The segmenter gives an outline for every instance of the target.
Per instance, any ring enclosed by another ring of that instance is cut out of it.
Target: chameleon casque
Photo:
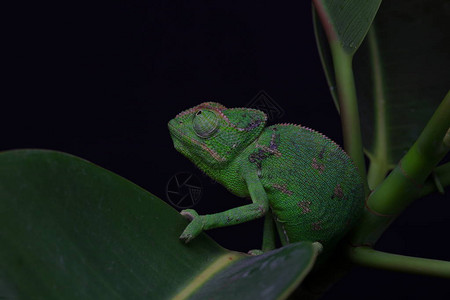
[[[168,125],[175,148],[188,158],[204,172],[237,196],[251,198],[252,203],[215,214],[199,215],[192,209],[184,210],[180,213],[191,221],[179,238],[187,243],[203,230],[237,224],[265,216],[262,251],[270,250],[275,247],[274,221],[282,245],[299,241],[320,242],[323,246],[323,253],[333,248],[360,216],[364,205],[364,190],[362,180],[350,157],[333,141],[320,133],[300,125],[288,124],[277,124],[265,128],[267,117],[262,111],[248,108],[228,108],[216,102],[206,102],[178,114]]]

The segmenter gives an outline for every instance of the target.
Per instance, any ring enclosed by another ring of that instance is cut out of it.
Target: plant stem
[[[443,187],[450,186],[450,162],[447,163],[437,167],[433,170],[434,175],[437,177]],[[432,178],[428,178],[422,187],[422,188],[419,194],[418,193],[418,198],[424,197],[425,196],[437,190],[436,184]]]
[[[375,189],[384,179],[388,171],[392,168],[389,163],[388,158],[388,134],[386,116],[386,95],[385,95],[383,78],[379,48],[375,32],[375,28],[372,26],[368,33],[367,38],[371,60],[371,64],[373,83],[373,93],[375,116],[375,138],[373,151],[373,155],[369,155],[370,161],[370,165],[368,173],[368,185],[371,190]]]
[[[375,157],[371,158],[370,159],[370,164],[367,177],[368,179],[368,184],[370,189],[372,190],[376,188],[385,178],[386,175],[391,168],[390,167],[390,166],[384,158],[378,159],[378,156],[375,152]]]
[[[397,215],[409,204],[412,197],[418,190],[435,167],[450,149],[443,143],[443,139],[450,125],[450,91],[441,103],[416,142],[401,160],[399,164],[383,183],[371,196],[368,201],[368,206],[373,210],[379,213],[387,215]]]
[[[402,211],[419,195],[422,185],[438,163],[450,149],[444,142],[444,137],[450,125],[450,91],[435,112],[432,117],[415,143],[404,156],[396,167],[376,190],[369,197],[367,203],[367,209],[364,214],[354,232],[352,242],[355,245],[373,245],[378,239],[387,227],[395,218]]]
[[[450,279],[450,262],[438,260],[414,257],[394,254],[378,251],[371,248],[362,246],[363,247],[350,247],[348,254],[348,256],[353,263],[363,266],[401,272],[446,278]]]
[[[363,179],[365,186],[366,196],[369,190],[367,185],[366,170],[363,151],[361,131],[360,126],[360,122],[355,85],[352,68],[352,55],[345,52],[340,42],[336,40],[330,40],[330,47],[332,54],[339,101],[340,114],[344,140],[344,147],[358,168],[359,173]]]
[[[313,19],[314,31],[316,38],[316,43],[318,52],[328,85],[330,88],[330,92],[337,111],[340,115],[339,103],[337,94],[335,88],[335,80],[333,70],[327,67],[331,64],[331,59],[329,62],[326,50],[328,49],[327,45],[321,45],[322,42],[325,43],[325,37],[323,40],[319,37],[326,34],[326,33],[322,26],[317,10],[315,9],[315,5],[312,5],[312,13]],[[313,4],[318,1],[313,0]]]

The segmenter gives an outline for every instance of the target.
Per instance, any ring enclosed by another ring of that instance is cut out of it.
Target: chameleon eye
[[[204,138],[208,138],[212,136],[218,129],[219,125],[219,119],[215,113],[211,111],[205,110],[199,110],[194,116],[193,123],[193,127],[194,131],[199,137]]]

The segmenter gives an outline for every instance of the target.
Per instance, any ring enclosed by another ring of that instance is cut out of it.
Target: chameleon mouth
[[[168,124],[169,131],[172,137],[172,139],[176,138],[180,139],[182,138],[182,134],[180,130],[177,128],[176,127],[174,123],[175,123],[175,120],[173,118]]]
[[[184,152],[184,149],[187,147],[182,145],[185,144],[189,141],[187,141],[187,137],[182,133],[180,129],[179,129],[173,124],[175,120],[171,120],[168,124],[169,131],[172,138],[172,139],[175,149],[181,152]]]

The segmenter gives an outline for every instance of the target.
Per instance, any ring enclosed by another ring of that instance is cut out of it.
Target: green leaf
[[[239,261],[215,276],[200,288],[191,299],[205,299],[226,300],[234,298],[241,299],[285,299],[305,277],[312,268],[318,249],[310,242],[300,242],[283,247],[255,257]]]
[[[332,42],[336,40],[340,43],[345,52],[351,55],[358,49],[368,31],[382,0],[337,0],[333,1],[325,0],[313,0],[314,6],[321,20],[329,41]]]
[[[362,123],[363,141],[371,162],[369,177],[372,187],[376,186],[383,178],[387,170],[393,167],[413,144],[449,89],[450,85],[450,8],[448,0],[415,0],[401,1],[385,1],[379,11],[366,40],[354,58],[354,70]]]
[[[282,298],[295,288],[311,268],[318,252],[311,243],[299,243],[255,257],[223,249],[203,233],[188,245],[179,242],[178,237],[188,222],[175,210],[158,198],[119,176],[79,158],[59,152],[36,150],[21,150],[0,153],[0,298],[16,299],[173,299],[197,298],[201,295],[215,296],[232,294],[241,299],[258,299],[264,293],[274,298]]]
[[[371,161],[368,177],[369,183],[372,189],[382,181],[385,175],[398,161],[412,145],[450,87],[450,14],[450,7],[447,0],[399,0],[397,1],[385,1],[380,7],[370,30],[357,52],[353,54],[353,69],[357,94],[364,148]],[[339,108],[336,90],[336,81],[332,57],[326,34],[316,15],[314,19],[317,42],[323,65],[335,104]],[[357,18],[347,15],[347,19]]]
[[[316,37],[317,46],[324,70],[336,108],[340,112],[336,84],[336,80],[333,65],[333,61],[329,46],[329,42],[337,42],[343,48],[344,52],[351,56],[355,53],[363,41],[371,25],[382,0],[369,0],[365,1],[357,0],[350,1],[346,0],[331,1],[321,0],[313,0],[313,10],[312,8],[314,30]]]

